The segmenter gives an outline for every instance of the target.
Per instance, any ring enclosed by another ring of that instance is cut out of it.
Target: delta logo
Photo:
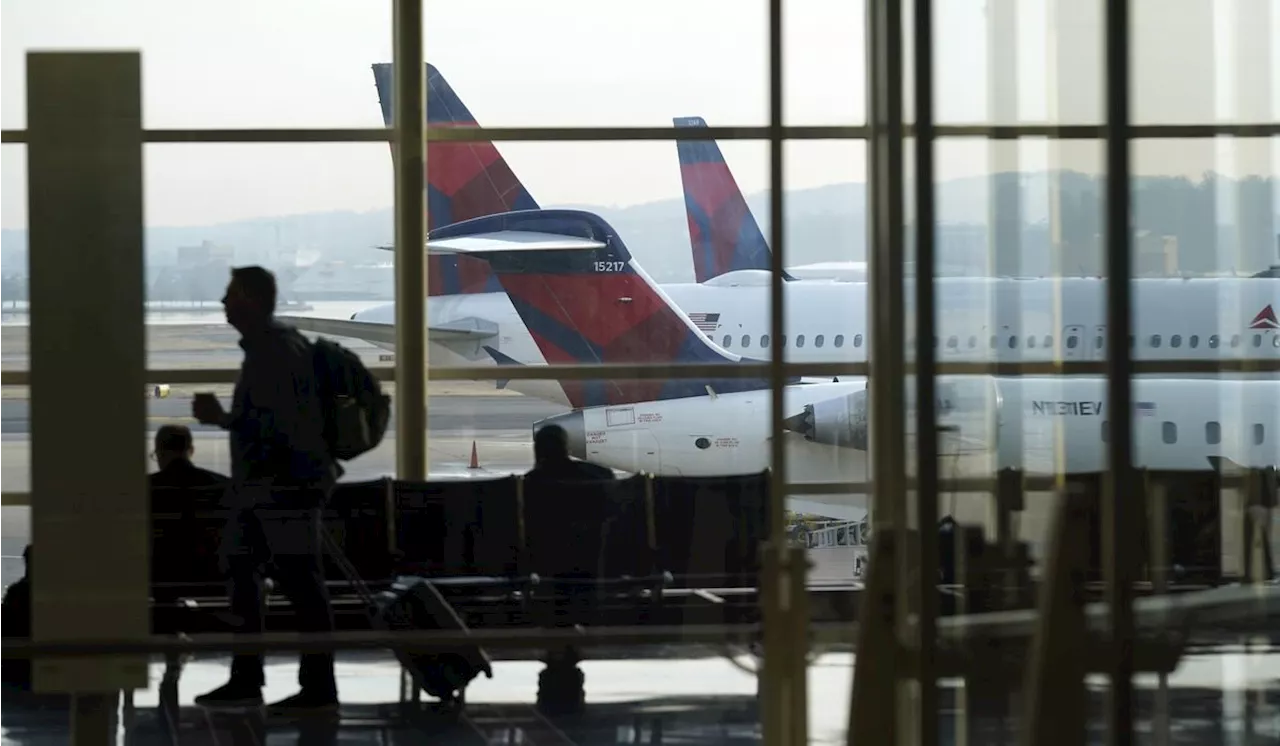
[[[1249,327],[1251,330],[1280,330],[1280,321],[1278,321],[1276,312],[1274,311],[1273,306],[1269,304],[1255,316]]]

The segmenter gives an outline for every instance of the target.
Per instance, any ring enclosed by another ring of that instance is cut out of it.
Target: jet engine
[[[1001,393],[994,378],[979,376],[939,377],[936,384],[936,411],[940,450],[944,452],[992,451],[996,447],[1000,423]],[[803,412],[787,419],[783,427],[813,442],[864,451],[869,449],[869,391],[865,389],[844,396],[805,405]],[[906,400],[902,414],[908,438],[914,438],[916,428],[914,382],[908,377],[906,389]]]
[[[868,393],[865,389],[840,397],[805,405],[803,412],[784,421],[785,429],[800,434],[808,441],[866,451],[869,443]]]

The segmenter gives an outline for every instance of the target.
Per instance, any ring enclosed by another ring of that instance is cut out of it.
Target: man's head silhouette
[[[273,316],[277,298],[277,289],[274,274],[260,266],[245,266],[231,269],[231,278],[222,301],[228,322],[242,334],[266,327]]]
[[[540,464],[569,461],[568,436],[563,427],[553,424],[548,424],[539,429],[534,436],[534,449],[535,461]]]
[[[180,460],[189,460],[194,452],[193,441],[191,431],[187,427],[179,425],[164,425],[156,433],[154,445],[154,454],[158,465],[162,470],[175,461]]]

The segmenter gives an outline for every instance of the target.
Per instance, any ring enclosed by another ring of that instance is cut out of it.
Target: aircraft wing
[[[356,339],[378,344],[395,344],[395,329],[393,325],[349,320],[309,317],[287,316],[276,317],[302,331]],[[488,324],[469,324],[455,322],[447,325],[428,327],[428,337],[433,340],[442,341],[485,340],[497,335],[496,325]]]

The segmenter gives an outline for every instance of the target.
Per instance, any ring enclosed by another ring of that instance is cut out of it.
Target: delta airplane
[[[770,270],[771,252],[717,143],[710,140],[679,140],[677,146],[696,280],[701,284],[738,269]],[[784,275],[787,280],[835,280],[847,282],[866,282],[869,266],[863,261],[825,261],[787,267]],[[672,121],[677,128],[704,128],[708,125],[702,117],[676,117]],[[966,266],[938,265],[936,275],[955,276],[972,274]],[[909,276],[916,272],[913,262],[906,262],[904,269]],[[733,266],[722,266],[727,258]]]
[[[711,140],[677,140],[676,144],[696,281],[701,284],[740,270],[771,270],[771,251],[718,145]],[[824,262],[786,268],[786,279],[819,279],[849,281],[865,281],[868,276],[866,262]],[[706,128],[707,124],[702,117],[675,117],[672,122],[676,128]]]
[[[1105,349],[1105,283],[1091,278],[1028,279],[944,278],[935,282],[939,308],[938,359],[964,361],[1038,361],[1102,359]],[[681,155],[694,258],[704,282],[663,285],[665,292],[702,332],[728,351],[767,356],[774,341],[769,338],[769,248],[714,143]],[[1273,278],[1133,280],[1135,313],[1134,358],[1141,360],[1280,359],[1280,329],[1275,310],[1280,301],[1280,281]],[[430,255],[429,337],[432,361],[442,365],[488,364],[506,360],[539,365],[546,360],[488,266],[472,256]],[[517,209],[535,209],[538,205],[491,143],[435,143],[428,145],[428,195],[430,224],[437,228],[461,220]],[[778,341],[792,361],[866,362],[871,336],[867,328],[868,286],[862,283],[789,279],[787,299],[787,333]],[[349,319],[285,318],[303,330],[364,340],[394,350],[394,303],[359,311]],[[476,120],[439,72],[427,64],[429,122],[438,126],[476,126]],[[519,381],[508,384],[513,390],[564,404],[570,403],[556,382]],[[391,66],[373,65],[385,122],[390,120]],[[914,294],[907,284],[908,308]]]
[[[493,215],[449,226],[432,233],[429,250],[470,255],[488,261],[546,360],[552,363],[693,363],[734,365],[746,359],[710,342],[635,261],[617,233],[599,215],[573,210],[542,210]],[[770,465],[770,391],[768,381],[745,378],[638,381],[567,381],[562,384],[574,410],[539,422],[561,424],[569,433],[573,455],[617,469],[668,475],[703,476],[757,473]],[[941,455],[951,476],[990,475],[995,468],[1020,468],[1034,475],[1099,472],[1107,468],[1107,386],[1104,378],[1007,378],[984,376],[944,376],[937,381]],[[1135,381],[1135,465],[1161,471],[1206,471],[1223,459],[1246,468],[1280,465],[1280,380],[1147,379]],[[836,382],[792,380],[783,389],[789,471],[802,481],[864,481],[870,477],[867,380],[860,378]]]

